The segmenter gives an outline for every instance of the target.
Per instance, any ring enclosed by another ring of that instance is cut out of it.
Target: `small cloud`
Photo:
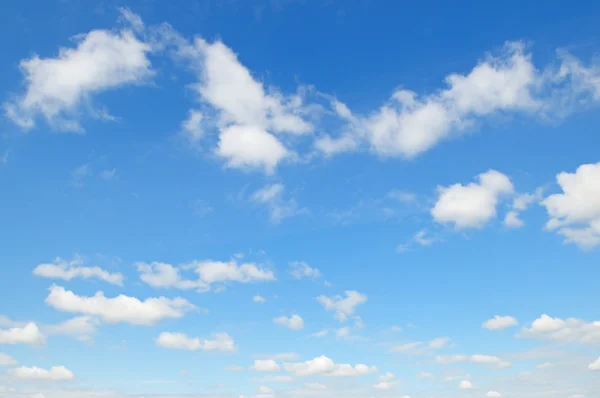
[[[100,173],[100,177],[106,181],[114,179],[116,175],[116,168],[112,168],[114,169],[108,169],[104,170]]]
[[[71,180],[73,185],[77,187],[82,187],[85,185],[83,181],[93,173],[89,165],[90,164],[84,164],[75,168],[71,173]]]

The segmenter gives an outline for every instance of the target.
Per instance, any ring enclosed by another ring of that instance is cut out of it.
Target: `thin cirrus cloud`
[[[80,296],[60,286],[54,285],[49,288],[50,292],[46,299],[46,303],[58,311],[83,314],[97,317],[106,323],[127,323],[148,326],[153,325],[164,319],[181,318],[188,312],[197,308],[184,298],[170,299],[163,297],[148,298],[142,301],[137,298],[128,296],[122,294],[112,298],[106,297],[103,292],[99,291],[93,296]]]
[[[85,263],[81,256],[75,256],[72,260],[68,261],[58,257],[51,263],[44,263],[39,265],[33,270],[33,274],[39,277],[64,280],[69,281],[75,278],[92,279],[97,279],[114,285],[123,286],[124,275],[120,273],[111,273],[99,267],[95,266],[91,267],[82,265]]]

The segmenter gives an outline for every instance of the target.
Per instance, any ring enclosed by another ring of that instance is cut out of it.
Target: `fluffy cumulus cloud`
[[[524,328],[521,332],[521,336],[548,340],[560,342],[568,342],[586,344],[600,344],[600,321],[590,322],[575,318],[569,318],[565,319],[557,318],[544,314],[534,320],[529,328]]]
[[[333,297],[329,297],[322,295],[315,298],[326,310],[335,312],[335,318],[341,322],[346,321],[348,317],[354,314],[357,306],[364,304],[367,300],[367,296],[356,291],[350,290],[345,291],[345,297],[337,296]]]
[[[296,215],[308,213],[308,209],[299,207],[295,199],[285,197],[285,185],[278,183],[265,186],[251,194],[249,199],[252,202],[266,206],[269,212],[271,222],[275,224],[280,223],[283,219],[291,217]]]
[[[94,95],[128,85],[137,85],[147,82],[153,73],[148,55],[153,49],[141,40],[130,26],[126,26],[119,30],[93,30],[87,33],[78,35],[73,38],[75,47],[61,47],[55,57],[42,57],[36,55],[20,61],[19,66],[24,78],[25,90],[10,101],[3,104],[5,115],[25,130],[33,128],[40,117],[46,120],[52,128],[62,131],[82,132],[83,128],[78,121],[82,114],[100,118],[111,118],[103,109],[95,109],[92,102]]]
[[[46,338],[35,323],[30,322],[21,327],[17,327],[6,329],[0,329],[0,344],[26,344],[34,346],[45,344]]]
[[[484,365],[490,368],[497,369],[502,369],[510,367],[511,363],[500,358],[496,356],[478,354],[474,355],[465,355],[457,354],[459,355],[442,356],[438,356],[435,358],[435,362],[441,365],[447,365],[459,363],[464,363],[468,362],[476,364]]]
[[[252,297],[252,301],[256,303],[265,303],[267,301],[265,297],[258,295],[256,295]]]
[[[164,297],[148,298],[142,301],[137,298],[128,296],[122,294],[112,298],[107,297],[100,291],[93,296],[80,296],[60,286],[52,285],[46,299],[46,303],[57,310],[65,312],[78,313],[97,317],[107,323],[127,323],[139,325],[153,325],[166,318],[181,318],[187,312],[197,308],[184,298],[169,299]]]
[[[208,260],[203,261],[195,261],[179,266],[174,266],[168,263],[154,262],[150,263],[138,262],[136,266],[140,274],[140,279],[145,283],[153,287],[160,288],[197,289],[201,291],[210,291],[213,284],[238,283],[246,283],[270,281],[276,280],[273,272],[259,265],[252,263],[245,263],[239,264],[234,260],[227,262]],[[182,272],[191,271],[195,273],[197,277],[193,279],[187,279],[182,276]]]
[[[292,314],[290,317],[282,316],[274,318],[273,321],[274,323],[288,328],[294,330],[298,330],[303,329],[304,325],[304,321],[302,317],[296,314]]]
[[[295,261],[290,263],[290,273],[294,279],[312,278],[315,279],[321,277],[321,273],[319,269],[311,267],[310,265],[304,262],[299,261]]]
[[[63,366],[56,366],[52,367],[48,370],[33,366],[35,367],[21,367],[8,370],[9,375],[18,379],[34,381],[35,380],[61,381],[70,380],[74,378],[73,372]]]
[[[600,356],[598,359],[592,362],[588,365],[588,369],[591,371],[600,371]]]
[[[68,261],[58,257],[51,263],[46,263],[38,265],[33,272],[35,276],[47,278],[61,279],[69,281],[75,278],[92,279],[98,279],[114,285],[122,286],[124,277],[121,273],[111,273],[96,266],[91,267],[83,265],[83,259],[79,256],[75,256],[72,260]]]
[[[490,170],[477,176],[478,181],[467,185],[455,184],[445,187],[438,187],[438,199],[431,211],[431,214],[435,221],[443,224],[452,223],[456,229],[480,228],[496,216],[497,205],[502,196],[513,192],[513,185],[507,176],[495,170]]]
[[[189,338],[186,334],[179,333],[162,332],[156,340],[157,345],[165,348],[186,350],[193,351],[211,351],[232,352],[236,351],[236,346],[234,341],[230,335],[226,333],[215,333],[212,339]]]
[[[354,377],[376,372],[377,368],[374,366],[369,366],[362,364],[353,365],[347,364],[337,364],[331,359],[325,356],[320,356],[304,362],[290,363],[284,363],[284,369],[288,372],[296,376],[300,377],[320,374],[321,375],[335,377]]]
[[[545,227],[550,230],[556,230],[564,237],[566,242],[573,243],[584,249],[590,249],[600,244],[600,163],[586,164],[579,166],[574,173],[564,172],[559,173],[556,178],[558,183],[563,193],[552,194],[541,202],[548,212],[549,220]]]
[[[275,360],[271,359],[259,359],[254,361],[254,363],[251,367],[251,369],[260,372],[278,372],[282,369],[280,367]]]
[[[486,321],[481,325],[488,330],[500,330],[519,325],[518,322],[514,317],[510,316],[501,316],[497,315],[493,318]]]
[[[468,380],[462,380],[459,384],[459,388],[462,389],[472,389],[473,387],[472,383]]]

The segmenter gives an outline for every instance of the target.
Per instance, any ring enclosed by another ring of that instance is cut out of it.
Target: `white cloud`
[[[472,387],[473,387],[471,382],[467,380],[464,380],[460,382],[459,387],[461,389],[472,389]]]
[[[97,319],[90,316],[80,316],[65,321],[55,325],[47,325],[42,327],[45,333],[52,335],[64,335],[72,337],[85,342],[92,340],[92,335],[97,331],[97,327],[100,322]]]
[[[189,338],[186,334],[178,333],[162,332],[156,340],[157,345],[165,348],[178,349],[193,351],[201,350],[202,351],[213,351],[232,352],[236,351],[235,341],[226,333],[215,333],[212,339]]]
[[[448,137],[454,132],[459,132],[481,117],[504,111],[530,112],[538,109],[540,105],[532,96],[532,90],[536,87],[537,75],[529,55],[524,53],[524,45],[512,42],[506,45],[502,54],[496,57],[489,56],[485,61],[481,62],[467,75],[452,74],[446,77],[447,88],[435,94],[418,99],[416,93],[403,89],[396,90],[389,102],[365,120],[363,129],[369,143],[376,152],[386,155],[399,155],[411,157],[429,149]]]
[[[519,228],[524,226],[524,222],[520,219],[520,213],[526,210],[532,204],[539,202],[541,200],[543,193],[543,188],[539,188],[533,193],[519,194],[514,198],[511,206],[511,210],[505,215],[504,222],[505,226],[513,228]]]
[[[244,368],[240,366],[234,365],[232,366],[228,366],[224,368],[225,371],[234,372],[240,372],[244,370]]]
[[[312,334],[311,336],[316,337],[324,337],[328,334],[329,330],[325,329],[320,331],[319,331]]]
[[[195,144],[199,142],[204,136],[206,132],[206,117],[201,111],[192,109],[188,113],[187,118],[181,122],[181,129],[183,133],[189,141],[190,143]]]
[[[503,316],[495,315],[494,318],[487,320],[481,326],[489,330],[500,330],[519,325],[518,322],[514,317],[510,316]]]
[[[74,378],[73,372],[63,366],[56,366],[52,367],[48,370],[40,368],[33,366],[35,367],[21,367],[9,370],[8,374],[16,378],[26,380],[42,380],[59,381],[70,380]]]
[[[423,342],[413,342],[409,343],[399,344],[393,346],[390,348],[390,352],[394,352],[403,353],[411,352],[423,345]]]
[[[336,296],[331,298],[323,295],[316,297],[317,301],[323,305],[326,310],[335,312],[335,318],[341,322],[346,321],[348,316],[354,315],[357,306],[367,302],[367,296],[352,290],[344,291],[346,297]]]
[[[292,198],[287,200],[284,196],[285,188],[283,184],[277,183],[275,184],[267,185],[253,193],[249,198],[252,202],[264,205],[268,208],[271,220],[274,224],[278,224],[285,218],[291,217],[300,214],[304,214],[309,211],[305,208],[299,208],[297,202]]]
[[[123,322],[140,325],[153,325],[166,318],[182,318],[186,312],[196,309],[191,303],[182,298],[169,299],[164,297],[151,298],[141,301],[134,297],[127,296],[122,294],[113,298],[106,298],[101,290],[92,297],[80,296],[57,285],[53,285],[46,299],[46,303],[59,311],[84,314],[98,317],[107,323],[118,323]]]
[[[598,359],[589,364],[588,369],[591,371],[600,371],[600,356]]]
[[[421,372],[417,374],[417,377],[422,379],[426,379],[435,380],[435,376],[431,373],[429,372]]]
[[[259,295],[256,295],[252,297],[252,301],[256,303],[265,303],[267,301],[264,297]]]
[[[290,273],[295,279],[312,278],[316,279],[321,277],[321,273],[319,269],[310,267],[307,263],[300,261],[289,262],[290,268]]]
[[[101,172],[100,175],[101,178],[107,181],[115,178],[117,169],[115,168],[111,169],[106,169]]]
[[[491,398],[500,398],[502,395],[498,392],[494,391],[490,391],[486,393],[486,397]]]
[[[579,166],[574,173],[562,172],[557,175],[557,181],[563,192],[549,196],[542,201],[542,205],[546,207],[550,219],[546,225],[548,230],[556,230],[565,237],[565,242],[574,243],[584,249],[590,249],[600,244],[600,162],[595,164],[586,164]]]
[[[260,372],[278,372],[282,369],[280,367],[275,360],[269,359],[265,359],[263,360],[257,359],[251,367],[251,369]]]
[[[386,373],[380,376],[377,381],[373,386],[373,388],[381,390],[387,390],[391,389],[397,385],[398,383],[394,374],[390,372],[386,372]]]
[[[193,261],[178,267],[172,265],[167,263],[156,262],[148,263],[139,262],[135,264],[140,274],[140,279],[148,285],[159,288],[196,289],[203,291],[209,291],[214,283],[226,283],[230,282],[247,283],[270,281],[276,280],[273,272],[265,269],[261,266],[253,263],[245,263],[239,264],[234,260],[227,262],[208,260],[203,261]],[[181,271],[188,271],[193,270],[197,275],[198,279],[184,279],[181,275]]]
[[[101,280],[114,285],[123,286],[124,275],[120,273],[111,273],[96,266],[92,267],[84,266],[84,260],[79,256],[75,256],[71,261],[67,261],[59,257],[55,258],[52,263],[46,263],[38,265],[33,271],[34,276],[48,278],[61,279],[69,281],[75,278],[80,278],[89,279],[93,278]]]
[[[220,134],[218,146],[215,151],[216,154],[226,159],[228,167],[234,168],[263,169],[266,174],[273,174],[277,165],[284,159],[293,155],[275,136],[260,128],[252,126],[244,126],[234,125],[222,129]]]
[[[102,92],[128,85],[144,84],[153,74],[150,62],[147,56],[151,49],[149,45],[139,40],[127,26],[118,31],[95,30],[73,37],[76,47],[60,48],[56,57],[43,58],[37,55],[21,60],[19,66],[24,77],[25,91],[13,100],[3,104],[6,116],[25,130],[35,127],[37,117],[43,117],[54,130],[81,132],[84,131],[78,120],[83,113],[98,118],[112,118],[102,110],[95,110],[92,103],[93,96]]]
[[[257,359],[269,359],[277,361],[289,361],[296,360],[300,357],[297,353],[293,352],[281,352],[283,353],[254,355],[253,357]]]
[[[584,344],[600,344],[600,321],[590,322],[575,318],[570,318],[564,319],[551,317],[545,314],[543,314],[531,324],[531,328],[524,328],[521,332],[521,337],[529,337],[561,342],[572,342]]]
[[[39,345],[44,345],[47,340],[35,323],[30,322],[21,327],[16,327],[5,330],[0,330],[0,344],[26,344],[34,346]]]
[[[430,213],[436,221],[443,224],[448,223],[453,223],[456,229],[475,228],[480,228],[496,216],[496,208],[501,195],[513,193],[513,185],[507,176],[495,170],[490,170],[477,176],[478,182],[466,185],[456,184],[446,187],[438,187],[439,198]]]
[[[436,338],[430,341],[428,345],[429,350],[430,349],[440,349],[445,347],[451,340],[451,339],[447,337],[444,337],[440,338]]]
[[[536,366],[539,369],[548,369],[554,366],[553,364],[549,362],[545,362],[545,363],[540,364]]]
[[[290,317],[282,316],[273,319],[273,322],[293,330],[301,330],[304,326],[304,321],[301,316],[293,313]]]
[[[503,369],[511,366],[511,363],[500,358],[496,356],[476,354],[477,355],[465,355],[457,354],[459,355],[442,356],[438,356],[435,358],[435,362],[441,365],[447,365],[457,363],[463,363],[468,362],[487,366],[491,368],[498,369]]]
[[[14,366],[18,364],[18,360],[17,362],[15,359],[8,355],[0,352],[0,366]]]
[[[71,175],[72,183],[75,187],[82,187],[85,185],[84,182],[86,178],[92,175],[92,171],[89,164],[84,164],[77,167],[71,171]]]
[[[335,364],[334,361],[327,357],[322,355],[311,360],[295,363],[284,363],[285,370],[299,377],[308,376],[318,374],[335,377],[354,377],[376,372],[377,368],[374,366],[369,366],[362,364],[353,365],[347,364]]]

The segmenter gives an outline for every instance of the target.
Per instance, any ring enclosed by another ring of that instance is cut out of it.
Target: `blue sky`
[[[405,4],[361,1],[192,1],[177,5],[147,0],[134,2],[10,1],[2,3],[0,55],[0,226],[0,396],[10,398],[352,397],[455,398],[498,397],[596,398],[600,389],[600,320],[597,308],[600,234],[600,121],[599,6],[592,2],[566,6],[564,2],[505,2],[500,6],[471,2]]]

